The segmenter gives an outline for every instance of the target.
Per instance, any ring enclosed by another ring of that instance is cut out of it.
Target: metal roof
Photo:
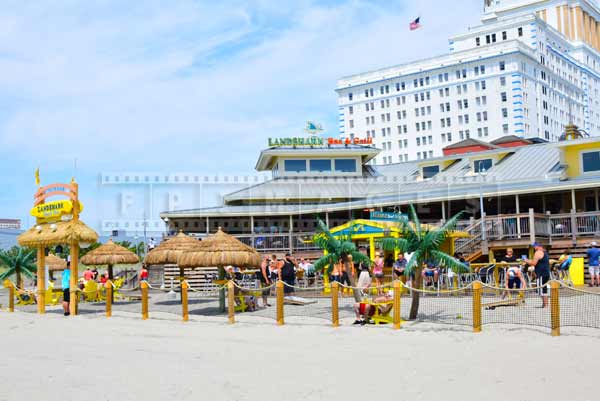
[[[379,207],[413,203],[424,203],[434,201],[476,198],[483,192],[487,196],[534,193],[579,188],[598,187],[599,176],[585,176],[567,179],[564,166],[560,164],[561,147],[566,145],[555,143],[545,143],[512,148],[503,148],[474,153],[373,167],[381,175],[376,177],[279,178],[255,185],[227,195],[223,206],[212,208],[165,212],[160,217],[194,217],[209,216],[272,215],[318,213],[359,208]],[[484,174],[473,173],[471,166],[473,160],[487,156],[499,158],[498,162]],[[443,170],[430,179],[422,179],[419,166],[439,163]],[[591,142],[589,138],[568,143],[572,145]]]

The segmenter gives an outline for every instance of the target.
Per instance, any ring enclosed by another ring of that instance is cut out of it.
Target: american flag
[[[411,31],[415,30],[421,27],[420,22],[420,17],[417,17],[414,21],[410,22],[409,27]]]

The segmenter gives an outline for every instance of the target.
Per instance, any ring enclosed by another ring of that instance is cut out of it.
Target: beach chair
[[[124,283],[124,279],[122,277],[113,281],[113,298],[114,300],[121,299],[125,299],[125,296],[119,291],[121,287],[122,287]]]
[[[82,291],[83,295],[83,301],[88,302],[97,302],[98,300],[98,285],[94,280],[90,280],[85,283],[84,288]]]
[[[45,304],[48,305],[56,305],[60,303],[61,299],[60,293],[56,292],[54,289],[54,285],[52,282],[48,282],[48,286],[45,292]]]
[[[370,318],[375,325],[384,324],[389,324],[393,323],[393,317],[391,313],[393,309],[391,306],[389,309],[382,313],[381,308],[388,307],[394,303],[392,302],[377,303],[367,300],[364,302],[375,308],[375,312]]]

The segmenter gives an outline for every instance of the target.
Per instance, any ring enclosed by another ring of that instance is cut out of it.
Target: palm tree
[[[37,268],[35,264],[35,251],[33,250],[28,251],[23,248],[18,248],[18,250],[16,249],[5,252],[0,252],[0,264],[5,265],[7,269],[5,272],[0,275],[0,281],[2,281],[13,275],[16,275],[16,284],[18,288],[23,288],[22,275],[32,278],[36,277],[36,272]]]
[[[325,251],[325,255],[318,259],[314,264],[315,270],[322,270],[328,275],[331,271],[334,265],[340,261],[344,264],[349,277],[350,283],[353,288],[353,292],[356,302],[360,302],[361,298],[360,292],[355,287],[355,279],[352,273],[352,269],[351,262],[362,263],[366,265],[370,265],[370,259],[365,255],[358,251],[355,245],[351,240],[351,237],[346,236],[338,238],[334,237],[326,225],[322,220],[318,219],[317,226],[317,234],[313,238],[313,242],[320,248]]]
[[[401,238],[386,238],[381,240],[381,245],[384,250],[390,251],[395,250],[405,253],[413,253],[403,273],[409,277],[414,275],[416,283],[415,288],[420,289],[422,285],[422,266],[427,263],[433,263],[437,266],[444,266],[451,269],[456,273],[460,273],[468,271],[468,267],[450,255],[440,250],[442,244],[454,230],[462,212],[455,215],[448,220],[439,228],[423,230],[414,207],[410,204],[409,211],[409,219],[402,219],[398,222],[401,228]],[[412,300],[409,319],[413,320],[417,318],[419,306],[420,291],[412,291]]]

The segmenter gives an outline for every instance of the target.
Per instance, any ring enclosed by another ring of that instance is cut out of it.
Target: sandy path
[[[0,312],[0,334],[3,346],[0,368],[0,401],[58,399],[66,401],[105,400],[352,400],[395,399],[418,400],[595,400],[599,393],[593,388],[598,370],[600,330],[571,329],[570,334],[555,338],[535,329],[507,328],[486,325],[484,333],[476,335],[459,328],[426,324],[408,325],[398,333],[386,326],[344,327],[335,329],[322,325],[289,325],[278,327],[271,322],[263,324],[241,322],[232,326],[204,317],[188,323],[171,320],[152,319],[147,321],[121,316],[105,319],[95,315],[67,318],[57,315],[36,316],[32,314]]]

